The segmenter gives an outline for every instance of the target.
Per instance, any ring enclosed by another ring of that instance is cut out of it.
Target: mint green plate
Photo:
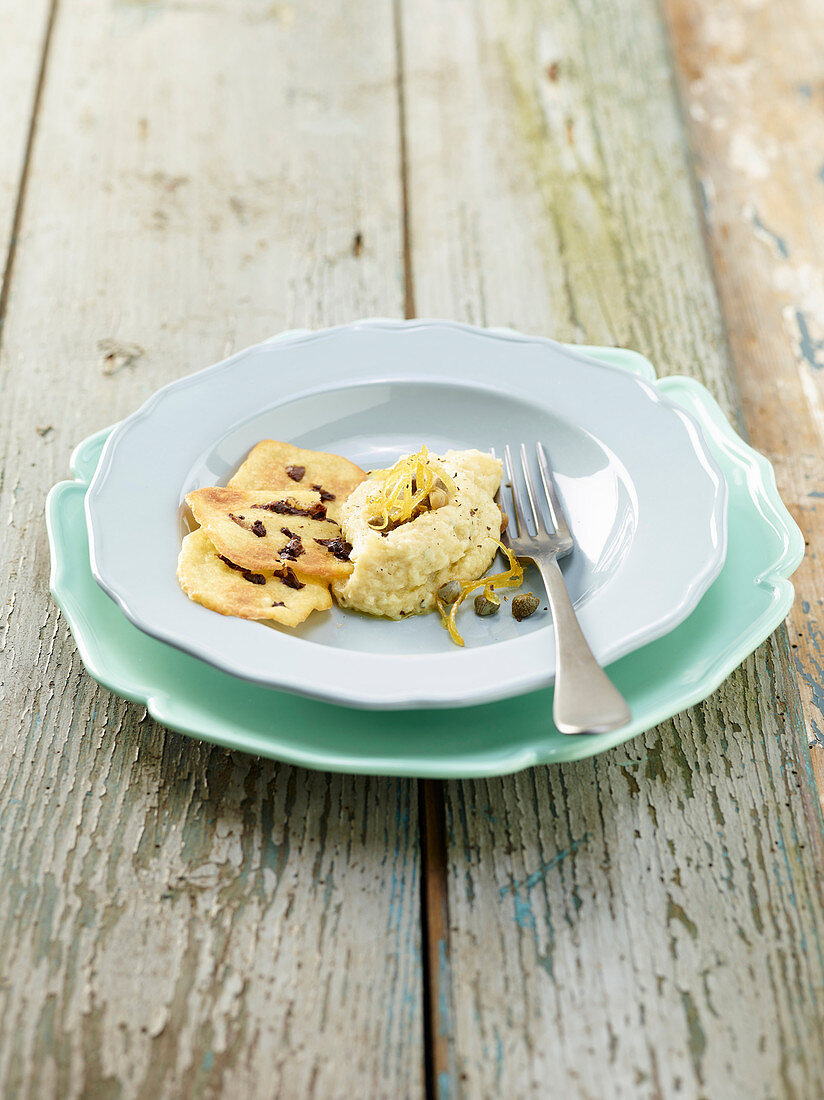
[[[610,666],[610,674],[631,705],[633,722],[610,734],[576,737],[561,736],[552,723],[552,688],[505,701],[462,709],[392,712],[360,711],[297,697],[245,682],[155,640],[132,625],[92,578],[83,501],[109,429],[81,442],[71,460],[74,479],[54,486],[46,504],[52,558],[51,591],[68,621],[87,671],[112,692],[144,705],[160,724],[206,741],[311,768],[344,772],[444,778],[464,778],[507,774],[536,764],[585,758],[623,742],[704,698],[781,623],[792,604],[795,592],[788,579],[803,558],[804,538],[779,498],[771,465],[737,436],[708,392],[691,378],[671,377],[654,382],[660,390],[697,419],[729,485],[728,549],[724,568],[692,614],[672,632]],[[616,349],[579,349],[654,381],[652,364],[635,353]]]

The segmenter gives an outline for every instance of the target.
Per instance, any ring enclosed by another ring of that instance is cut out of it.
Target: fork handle
[[[554,723],[563,734],[602,733],[618,728],[630,722],[631,712],[626,702],[597,662],[580,627],[557,559],[538,564],[548,595],[552,614],[556,646],[556,672],[553,711]]]

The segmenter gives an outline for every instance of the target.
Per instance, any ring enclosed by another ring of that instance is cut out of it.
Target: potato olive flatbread
[[[315,610],[326,610],[333,604],[328,588],[320,582],[299,574],[287,563],[275,572],[256,572],[244,569],[225,557],[220,555],[203,530],[199,529],[184,538],[178,562],[178,577],[182,588],[189,598],[218,613],[253,620],[271,620],[290,627],[300,624]]]
[[[366,478],[366,472],[347,459],[337,455],[299,448],[288,443],[265,439],[253,448],[242,465],[228,483],[228,487],[236,489],[313,490],[319,492],[331,518],[336,518],[337,510],[356,486]]]
[[[327,518],[326,505],[316,491],[298,490],[284,491],[250,490],[210,487],[190,492],[185,499],[195,518],[219,552],[243,568],[258,571],[274,570],[284,563],[291,564],[303,574],[327,581],[346,578],[353,569],[348,555],[352,547],[343,540],[339,526]]]

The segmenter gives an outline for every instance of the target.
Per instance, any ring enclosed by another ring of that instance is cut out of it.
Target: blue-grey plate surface
[[[286,335],[167,386],[111,432],[86,500],[93,574],[139,629],[245,680],[351,706],[379,709],[466,706],[521,694],[553,683],[556,657],[549,613],[542,611],[520,625],[508,613],[479,621],[467,605],[460,618],[467,648],[454,647],[434,614],[396,623],[333,609],[291,631],[215,614],[187,599],[177,584],[175,568],[183,529],[183,497],[195,487],[224,483],[257,441],[272,437],[343,454],[370,470],[424,444],[437,451],[543,441],[548,447],[577,547],[563,567],[583,627],[597,657],[604,665],[667,633],[691,612],[721,569],[726,545],[726,484],[696,422],[658,386],[651,370],[636,374],[552,341],[443,322],[367,321],[315,333]],[[527,576],[527,585],[541,593],[538,577]]]

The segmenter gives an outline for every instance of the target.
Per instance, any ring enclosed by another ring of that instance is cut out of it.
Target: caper
[[[500,600],[492,591],[488,596],[482,592],[475,597],[474,604],[475,613],[480,616],[488,616],[496,614],[500,610],[501,604]]]
[[[439,509],[448,503],[448,497],[446,491],[437,487],[430,490],[429,497],[429,505],[431,510]]]
[[[513,597],[511,608],[513,617],[519,622],[533,614],[538,608],[540,604],[540,599],[531,593],[527,593]]]
[[[437,595],[440,601],[445,604],[452,604],[458,599],[461,594],[461,585],[458,580],[454,579],[447,582],[439,588]]]

